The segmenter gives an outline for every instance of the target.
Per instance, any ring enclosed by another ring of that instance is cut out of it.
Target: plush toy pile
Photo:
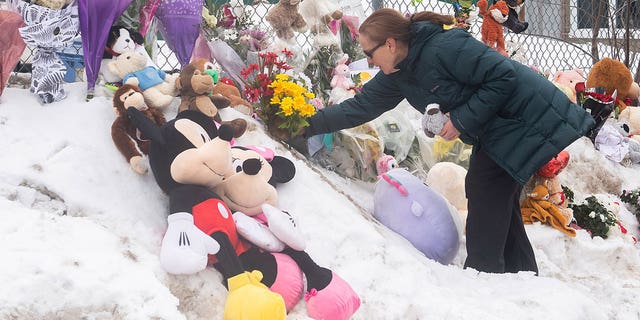
[[[269,319],[284,319],[286,311],[291,310],[303,295],[302,271],[306,280],[306,305],[309,316],[315,319],[348,319],[360,306],[359,298],[346,282],[329,269],[318,266],[304,250],[304,240],[298,232],[290,215],[276,208],[277,192],[271,184],[290,181],[295,173],[294,164],[284,158],[265,152],[266,158],[259,153],[245,148],[231,150],[232,129],[223,124],[218,131],[209,117],[200,111],[186,110],[179,113],[176,118],[161,126],[154,123],[136,108],[130,107],[127,112],[144,137],[151,140],[149,162],[157,183],[170,197],[169,225],[162,244],[160,259],[165,271],[175,274],[192,274],[207,267],[208,254],[215,254],[210,259],[226,280],[229,290],[225,311],[225,319],[255,319],[259,316]],[[181,241],[183,234],[189,235],[189,241]],[[253,240],[255,245],[247,241]]]
[[[144,40],[142,35],[133,29],[118,25],[115,25],[110,28],[100,67],[100,74],[106,83],[117,83],[122,81],[122,78],[116,74],[112,73],[108,67],[109,63],[120,55],[128,51],[135,51],[146,57],[146,65],[149,66],[155,66],[154,65],[144,48]]]
[[[176,94],[175,80],[177,75],[168,75],[158,68],[151,66],[147,66],[147,60],[145,56],[137,52],[131,50],[121,54],[108,63],[107,67],[111,73],[122,79],[122,83],[135,85],[140,88],[147,104],[162,109],[166,109],[173,101]]]

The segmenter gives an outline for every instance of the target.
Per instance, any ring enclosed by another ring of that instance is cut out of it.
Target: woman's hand
[[[450,119],[444,124],[443,128],[438,135],[442,137],[444,139],[448,141],[454,140],[459,137],[460,133],[453,125]]]

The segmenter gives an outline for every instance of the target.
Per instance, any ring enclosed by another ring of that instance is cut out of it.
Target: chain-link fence
[[[552,73],[559,70],[578,68],[588,72],[593,63],[603,57],[608,56],[625,62],[635,74],[635,79],[639,79],[638,60],[640,32],[640,11],[636,0],[527,0],[516,9],[520,20],[528,22],[528,28],[523,32],[517,34],[505,28],[505,38],[507,50],[516,61],[532,66],[536,66],[540,71]],[[364,18],[377,8],[390,7],[409,14],[419,11],[426,10],[453,15],[459,0],[438,1],[434,0],[338,0],[344,14]],[[253,5],[247,5],[243,9],[251,24],[261,29],[267,30],[271,28],[264,19],[272,4],[264,1]],[[169,71],[181,68],[175,56],[164,42],[160,40],[156,43],[154,58],[156,63],[162,70]],[[15,71],[17,73],[30,73],[30,63],[35,48],[27,48]],[[297,34],[296,41],[303,50],[311,50],[313,41],[310,32]],[[469,31],[479,38],[479,34],[482,18],[478,17],[471,24]],[[76,68],[81,71],[81,64],[68,60],[70,68]],[[82,81],[82,71],[77,73],[76,81]]]

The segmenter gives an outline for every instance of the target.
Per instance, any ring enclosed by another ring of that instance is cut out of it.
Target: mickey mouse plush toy
[[[262,271],[247,272],[239,257],[239,253],[249,256],[255,252],[256,260],[261,260],[260,254],[238,236],[231,211],[223,201],[211,190],[233,173],[230,147],[233,130],[225,124],[218,129],[210,118],[198,111],[186,110],[179,113],[176,118],[161,126],[154,123],[141,112],[132,107],[126,111],[140,131],[143,137],[150,140],[149,163],[157,183],[162,190],[169,195],[170,214],[168,218],[168,227],[162,242],[160,261],[164,270],[173,274],[192,274],[202,270],[208,265],[208,254],[215,254],[217,265],[227,282],[229,292],[225,306],[224,319],[286,319],[285,305],[282,296],[269,290],[262,282]]]
[[[265,282],[273,291],[281,294],[289,311],[300,301],[303,286],[302,279],[296,280],[290,277],[287,286],[278,285],[279,278],[283,277],[283,271],[288,270],[291,275],[294,269],[299,269],[304,273],[307,286],[304,296],[308,315],[314,319],[348,320],[360,307],[360,300],[349,284],[333,271],[318,265],[305,250],[305,241],[299,230],[291,225],[292,218],[290,214],[277,208],[278,196],[274,186],[278,183],[284,183],[292,180],[295,174],[295,166],[291,161],[284,157],[274,155],[273,151],[267,148],[234,146],[231,150],[234,166],[233,174],[216,186],[215,191],[234,212],[233,215],[239,234],[255,245],[277,257],[278,272],[275,283]],[[291,258],[283,260],[280,255]]]

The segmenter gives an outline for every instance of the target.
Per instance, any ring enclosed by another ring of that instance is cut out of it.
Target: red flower
[[[249,102],[259,104],[254,106],[258,112],[262,107],[268,107],[269,101],[273,94],[273,89],[268,87],[274,80],[277,74],[281,74],[288,70],[293,68],[286,63],[285,59],[293,56],[292,52],[285,49],[282,51],[284,57],[280,56],[274,52],[258,52],[258,63],[250,64],[240,72],[244,80],[245,87],[243,92]]]
[[[585,92],[584,95],[592,98],[597,101],[604,103],[608,103],[613,101],[613,98],[609,95],[601,93],[589,92]]]

